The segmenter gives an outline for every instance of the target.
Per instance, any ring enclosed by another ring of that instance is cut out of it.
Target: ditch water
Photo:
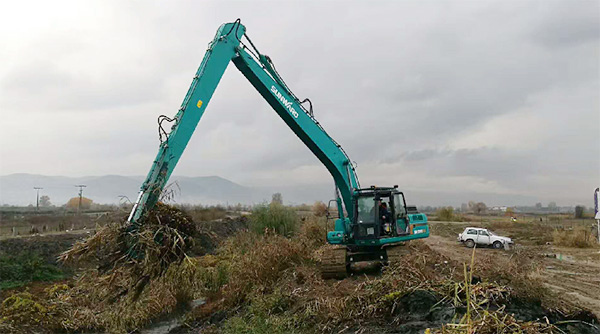
[[[152,324],[148,327],[139,331],[140,334],[168,334],[180,328],[183,324],[181,318],[182,312],[181,312],[170,315],[168,319],[165,319]],[[205,303],[205,299],[201,298],[192,301],[188,306],[188,309],[192,309],[202,305]]]

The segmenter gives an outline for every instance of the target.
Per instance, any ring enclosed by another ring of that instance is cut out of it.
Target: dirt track
[[[600,317],[600,251],[596,249],[557,248],[550,246],[519,246],[517,240],[517,247],[529,248],[539,254],[540,265],[538,273],[548,287],[559,293],[569,294],[569,300],[575,299],[577,303],[593,311],[596,315]],[[454,238],[432,235],[424,241],[432,248],[459,262],[468,263],[471,258],[472,250],[465,247]],[[512,251],[497,250],[489,248],[480,248],[475,252],[499,256],[510,256]]]

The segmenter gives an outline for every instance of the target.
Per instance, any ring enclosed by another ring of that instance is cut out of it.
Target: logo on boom
[[[292,106],[292,101],[288,101],[277,89],[275,86],[271,86],[271,91],[280,101],[294,118],[298,118],[298,112]]]

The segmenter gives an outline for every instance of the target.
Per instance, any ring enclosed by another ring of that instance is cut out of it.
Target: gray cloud
[[[318,119],[358,164],[363,183],[399,183],[409,190],[526,195],[530,198],[552,199],[565,204],[589,203],[589,191],[600,183],[600,125],[599,4],[595,1],[451,2],[353,2],[341,7],[339,2],[188,2],[144,4],[115,2],[61,3],[49,8],[30,28],[13,25],[29,12],[16,4],[11,17],[3,18],[2,43],[8,47],[0,53],[7,61],[0,65],[0,111],[4,120],[0,140],[13,143],[0,147],[1,174],[21,172],[73,175],[108,174],[145,175],[157,150],[156,116],[175,114],[213,34],[220,24],[241,17],[258,49],[272,57],[280,73],[299,97],[311,97]],[[237,71],[232,65],[225,74],[175,173],[182,175],[219,175],[247,185],[290,186],[329,182],[328,173]]]

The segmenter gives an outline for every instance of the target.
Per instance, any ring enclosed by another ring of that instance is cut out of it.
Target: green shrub
[[[298,228],[298,218],[294,209],[287,207],[275,202],[268,205],[261,205],[254,208],[250,217],[250,222],[249,226],[251,230],[259,234],[264,234],[267,230],[276,232],[278,234],[289,237],[295,234]]]
[[[437,210],[436,213],[440,221],[454,221],[455,217],[454,215],[454,211],[453,207],[444,207]]]
[[[40,256],[36,254],[20,254],[13,256],[4,255],[0,256],[0,290],[22,286],[33,281],[51,281],[65,278],[65,273],[55,265],[45,263],[44,259]]]

